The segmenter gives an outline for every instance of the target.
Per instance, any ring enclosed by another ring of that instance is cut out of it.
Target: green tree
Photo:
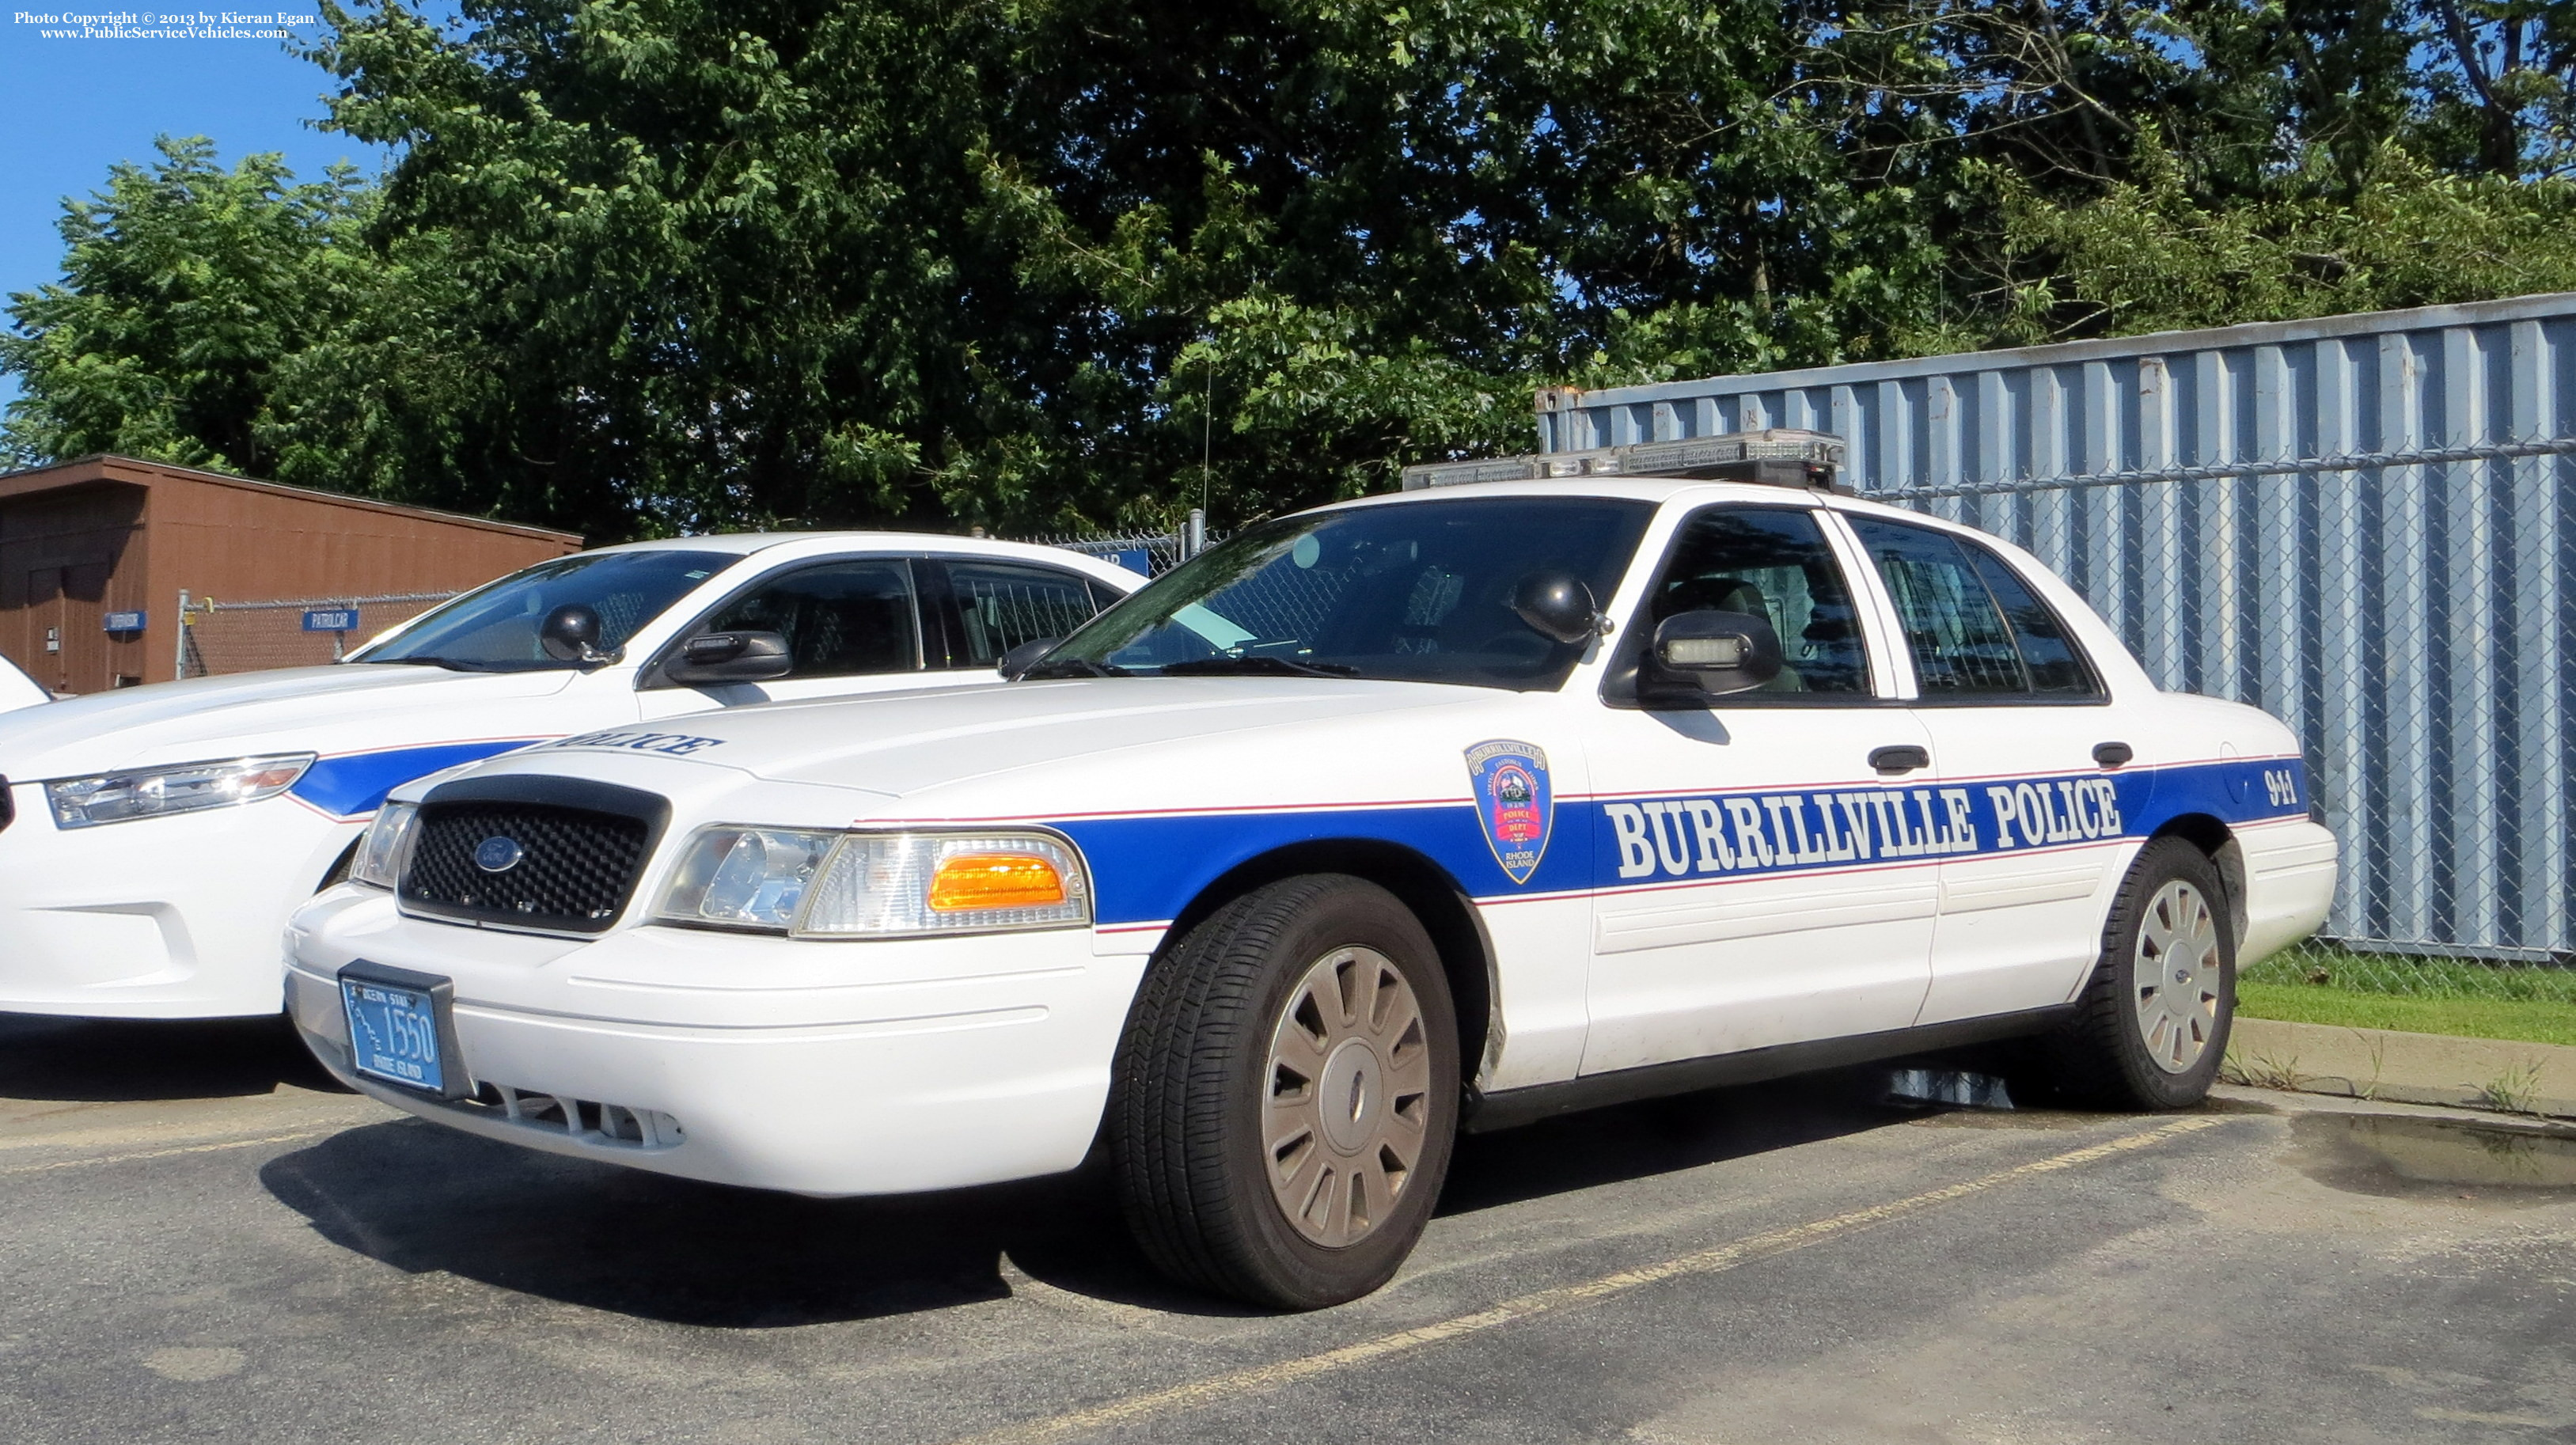
[[[371,197],[353,171],[338,168],[324,181],[297,185],[277,154],[249,155],[228,171],[217,165],[212,141],[161,139],[156,165],[117,164],[102,192],[65,202],[63,280],[8,299],[14,334],[0,335],[0,368],[19,376],[25,393],[9,407],[4,446],[17,463],[109,451],[225,470],[274,473],[278,458],[265,442],[282,365],[337,331],[367,287],[372,264],[359,240]]]
[[[2576,288],[2576,183],[2439,174],[2392,142],[2379,149],[2350,193],[2329,195],[2323,183],[2288,188],[2281,198],[2212,207],[2191,198],[2176,166],[2149,137],[2139,180],[2116,185],[2096,201],[2073,206],[2038,199],[2009,175],[1996,178],[2007,198],[2005,266],[2013,304],[2000,339],[2031,343],[2070,334],[2126,334],[2448,303]],[[2306,169],[2311,180],[2330,163],[2313,157]]]
[[[398,156],[380,189],[171,157],[75,207],[64,283],[19,300],[5,364],[27,387],[8,437],[23,457],[110,446],[616,535],[748,525],[1163,525],[1204,495],[1219,524],[1385,485],[1403,461],[1525,444],[1534,384],[1601,385],[2566,285],[2567,4],[2534,0],[1431,0],[1359,8],[1337,0],[469,0],[452,27],[374,0],[330,15],[335,126]]]

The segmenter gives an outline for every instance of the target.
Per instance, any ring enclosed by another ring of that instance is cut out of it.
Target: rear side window
[[[800,570],[762,585],[728,605],[705,629],[711,631],[769,631],[786,639],[793,665],[786,679],[822,678],[909,671],[919,667],[919,624],[909,564],[897,558],[833,563]]]
[[[2038,694],[2091,696],[2100,690],[2059,619],[2000,558],[1985,549],[1961,542],[2005,618],[2028,677],[2031,690]]]
[[[1081,576],[1040,567],[951,560],[945,565],[963,626],[964,655],[955,665],[990,668],[1012,648],[1033,640],[1066,637],[1088,621],[1097,609],[1090,586]]]
[[[1943,532],[1872,518],[1848,519],[1875,564],[1897,611],[1924,698],[2095,697],[2101,691],[2058,619],[1997,556]]]

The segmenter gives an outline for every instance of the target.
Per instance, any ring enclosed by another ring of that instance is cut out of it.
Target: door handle
[[[1874,749],[1868,756],[1869,765],[1880,772],[1903,772],[1929,767],[1931,759],[1927,748],[1915,745],[1892,745]]]
[[[2105,768],[2116,768],[2131,761],[2134,756],[2133,749],[2125,742],[2108,741],[2095,745],[2091,755],[2097,764]]]

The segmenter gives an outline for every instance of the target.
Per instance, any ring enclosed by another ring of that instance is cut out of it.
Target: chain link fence
[[[442,592],[236,602],[191,597],[183,591],[179,603],[180,626],[176,676],[182,679],[274,669],[331,664],[386,629],[418,615],[457,594]]]
[[[1056,547],[1103,559],[1150,577],[1157,576],[1225,538],[1227,534],[1206,529],[1203,513],[1193,509],[1184,527],[1167,533],[1075,533],[1035,534],[1008,539],[1032,544]]]

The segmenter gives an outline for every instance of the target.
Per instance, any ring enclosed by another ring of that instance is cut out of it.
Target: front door
[[[26,578],[25,633],[19,655],[30,675],[49,691],[59,693],[69,690],[64,670],[64,633],[66,620],[63,590],[63,573],[61,567],[32,568]]]
[[[1600,818],[1585,1074],[1908,1026],[1919,1012],[1927,984],[1939,857],[1958,837],[1952,805],[1902,767],[1929,746],[1923,727],[1898,699],[1849,580],[1858,559],[1837,546],[1810,507],[1719,505],[1689,517],[1643,607],[1624,634],[1588,751]],[[1788,667],[1764,689],[1697,703],[1672,691],[1644,654],[1654,624],[1678,612],[1706,609],[1764,615],[1781,637]]]
[[[110,569],[102,564],[72,564],[31,569],[27,575],[25,655],[30,673],[52,691],[80,694],[102,691],[114,685],[110,657],[112,638],[102,630]]]
[[[2112,768],[2095,757],[2096,746],[2114,742],[2106,692],[2057,617],[2000,555],[1969,538],[1878,518],[1853,516],[1848,521],[1879,572],[1903,627],[1938,777],[1970,797],[1982,837],[1978,849],[1944,861],[1925,1024],[2024,1011],[2067,1002],[2095,961],[2112,888],[2129,853]]]

